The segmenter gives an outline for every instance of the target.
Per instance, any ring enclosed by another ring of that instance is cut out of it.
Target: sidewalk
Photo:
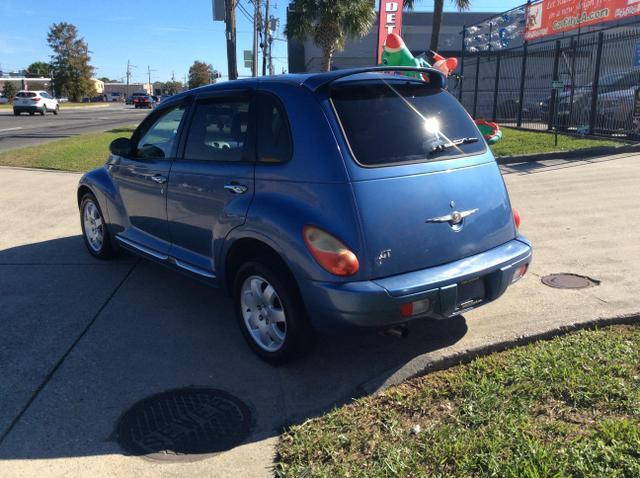
[[[521,231],[534,242],[534,261],[528,275],[500,300],[454,321],[412,323],[410,336],[405,341],[368,333],[360,337],[322,337],[312,355],[297,363],[276,369],[266,365],[249,353],[234,322],[229,301],[219,293],[152,264],[127,257],[112,264],[96,263],[82,251],[74,194],[77,175],[0,168],[0,308],[7,333],[0,337],[0,358],[6,371],[0,378],[0,395],[5,397],[0,415],[0,436],[16,421],[0,446],[0,476],[195,476],[272,477],[270,469],[279,430],[285,424],[303,421],[357,396],[395,383],[429,368],[435,362],[490,343],[504,342],[601,317],[613,317],[640,312],[635,300],[640,287],[640,227],[634,219],[635,209],[640,202],[640,155],[620,155],[588,161],[553,161],[502,166],[513,204],[522,217]],[[245,400],[254,413],[254,432],[244,445],[225,453],[195,461],[161,462],[123,455],[114,438],[114,428],[120,415],[135,402],[159,391],[193,385],[223,389]],[[540,277],[555,272],[579,273],[602,281],[599,286],[581,290],[550,289],[540,283]]]

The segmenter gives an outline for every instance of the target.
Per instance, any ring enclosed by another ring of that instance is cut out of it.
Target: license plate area
[[[486,296],[486,292],[485,288],[484,279],[479,277],[468,280],[459,283],[457,289],[457,294],[458,300],[455,309],[456,313],[459,313],[463,311],[468,310],[483,302]]]

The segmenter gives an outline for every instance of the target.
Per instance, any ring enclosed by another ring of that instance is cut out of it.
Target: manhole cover
[[[595,280],[588,277],[569,273],[559,273],[557,274],[550,274],[541,278],[542,283],[553,288],[566,289],[578,289],[585,288],[600,284],[600,281]]]
[[[250,408],[236,397],[221,390],[198,388],[186,388],[167,391],[144,399],[133,406],[122,416],[117,428],[118,441],[125,450],[134,455],[144,455],[155,459],[170,460],[184,459],[186,455],[196,455],[209,454],[228,450],[242,443],[249,434],[252,422]]]

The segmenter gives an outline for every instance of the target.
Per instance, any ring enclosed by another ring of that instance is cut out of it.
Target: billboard
[[[380,0],[379,19],[377,50],[376,64],[380,64],[383,46],[388,34],[393,33],[401,35],[403,0]]]
[[[525,40],[531,40],[543,37],[577,29],[581,27],[594,25],[605,22],[617,20],[640,14],[640,0],[542,0],[542,1],[528,5],[527,9],[524,36]]]

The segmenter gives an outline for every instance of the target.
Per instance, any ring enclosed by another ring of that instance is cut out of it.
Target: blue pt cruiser
[[[90,254],[107,260],[123,248],[225,289],[232,295],[240,329],[253,351],[272,363],[283,362],[308,349],[313,329],[344,324],[394,330],[419,317],[447,319],[496,299],[525,273],[532,257],[531,243],[517,232],[519,219],[513,210],[496,161],[469,115],[445,89],[445,78],[435,70],[391,67],[376,67],[323,73],[240,80],[203,87],[172,97],[147,116],[130,138],[119,138],[110,145],[111,154],[105,165],[82,176],[77,193],[83,235]],[[404,70],[423,74],[420,79],[400,75]]]

